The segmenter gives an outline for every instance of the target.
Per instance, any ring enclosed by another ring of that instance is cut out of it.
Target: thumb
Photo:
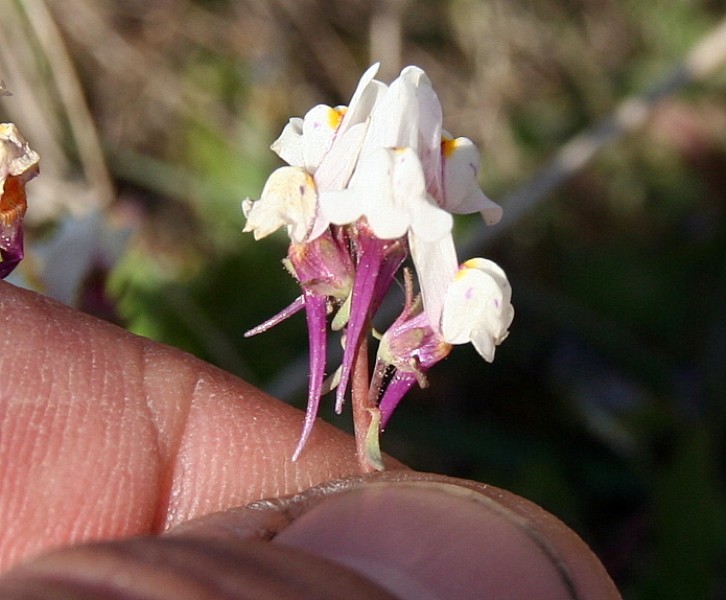
[[[158,538],[142,538],[60,551],[10,573],[0,584],[0,596],[11,600],[32,589],[62,590],[64,600],[106,598],[96,589],[117,598],[163,598],[171,591],[178,600],[194,600],[207,597],[254,598],[314,597],[319,598],[394,598],[418,600],[536,598],[546,600],[617,600],[620,596],[599,561],[580,538],[557,519],[526,500],[491,486],[440,476],[399,471],[335,481],[286,498],[263,501],[193,520]]]

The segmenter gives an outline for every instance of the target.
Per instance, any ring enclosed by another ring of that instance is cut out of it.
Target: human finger
[[[162,538],[127,541],[62,551],[21,568],[0,583],[0,595],[12,599],[27,596],[9,594],[45,586],[46,592],[67,591],[66,600],[103,598],[92,593],[99,586],[115,598],[156,598],[164,586],[179,600],[195,600],[216,589],[231,590],[228,598],[267,598],[268,586],[278,585],[278,594],[268,597],[355,597],[349,590],[351,572],[366,581],[360,584],[374,599],[385,593],[403,600],[539,598],[545,600],[617,600],[620,596],[599,561],[577,535],[549,513],[522,498],[491,486],[434,475],[400,471],[331,482],[291,497],[265,501],[189,521]],[[305,571],[302,583],[299,568]]]
[[[290,461],[302,424],[300,412],[230,375],[176,349],[156,344],[28,291],[0,282],[0,473],[0,571],[30,555],[58,545],[160,531],[191,518],[265,497],[295,492],[327,480],[357,472],[353,445],[348,436],[320,422],[301,457],[295,464]]]

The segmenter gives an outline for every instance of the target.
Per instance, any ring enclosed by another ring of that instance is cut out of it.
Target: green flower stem
[[[375,405],[370,402],[369,393],[368,346],[368,340],[366,336],[361,336],[361,340],[358,346],[352,369],[351,380],[352,405],[357,455],[361,474],[373,473],[377,470],[383,470],[383,465],[371,457],[370,448],[370,432]]]

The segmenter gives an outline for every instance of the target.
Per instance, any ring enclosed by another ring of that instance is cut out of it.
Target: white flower
[[[492,362],[494,358],[495,346],[501,343],[507,336],[514,314],[514,310],[511,303],[511,288],[504,272],[495,262],[481,258],[475,258],[464,262],[446,291],[441,324],[444,340],[452,344],[462,344],[471,341],[478,352],[487,362]]]
[[[295,167],[281,167],[272,173],[264,186],[260,200],[254,201],[248,198],[243,201],[242,210],[247,220],[243,232],[253,232],[256,240],[267,236],[285,225],[291,240],[296,243],[301,243],[306,240],[314,223],[317,207],[317,193],[313,179],[305,170]]]
[[[441,148],[443,167],[443,196],[441,200],[442,207],[455,214],[470,214],[479,211],[487,225],[493,225],[500,221],[503,213],[502,208],[497,204],[489,199],[481,190],[478,183],[478,176],[480,161],[480,153],[472,141],[464,137],[453,139],[444,136],[441,143]]]
[[[366,217],[368,225],[378,239],[397,239],[410,232],[422,240],[434,242],[445,236],[452,230],[452,215],[437,206],[433,198],[427,193],[421,164],[415,152],[410,148],[379,148],[361,158],[348,189],[322,193],[319,199],[321,211],[330,222],[339,225],[354,223],[362,216]]]

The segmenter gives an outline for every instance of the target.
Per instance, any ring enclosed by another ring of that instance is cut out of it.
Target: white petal
[[[423,71],[415,67],[409,67],[402,72],[402,77],[412,77],[416,90],[416,101],[418,105],[418,120],[419,138],[418,151],[424,171],[428,190],[436,198],[440,198],[442,194],[441,145],[443,114],[439,99],[433,88],[429,79]]]
[[[396,149],[384,149],[388,156],[388,163],[390,167],[391,178],[390,183],[398,196],[404,199],[414,199],[425,198],[426,192],[423,170],[419,158],[412,148],[398,148]]]
[[[425,242],[434,242],[450,232],[453,224],[453,220],[450,214],[438,207],[435,201],[426,191],[426,183],[421,163],[416,153],[410,147],[393,151],[392,178],[392,183],[396,205],[404,207],[408,214],[409,225],[418,238]]]
[[[388,87],[381,82],[374,79],[379,67],[379,63],[374,63],[362,76],[349,104],[349,106],[343,117],[338,134],[342,134],[349,128],[357,124],[362,123],[368,119],[377,101],[379,96],[383,94]]]
[[[295,167],[281,167],[272,173],[264,186],[260,200],[254,202],[249,199],[243,201],[242,207],[247,220],[244,232],[254,232],[255,239],[261,239],[285,225],[292,241],[298,243],[305,241],[314,219],[317,205],[317,194],[312,177],[302,169]]]
[[[404,209],[391,204],[385,211],[376,209],[366,211],[366,215],[370,228],[378,238],[390,240],[400,238],[406,235],[410,225],[410,217],[408,212]]]
[[[414,233],[410,232],[408,237],[409,241],[409,247],[418,278],[425,311],[431,326],[436,332],[441,333],[441,319],[446,291],[457,272],[458,262],[452,236],[450,234],[433,243],[427,243],[418,238]]]
[[[444,188],[444,208],[455,214],[468,214],[480,212],[488,226],[496,223],[502,218],[502,210],[500,206],[489,199],[479,188],[478,177],[480,161],[480,154],[473,142],[467,138],[462,137],[454,139],[443,139],[442,144]]]
[[[343,133],[337,136],[333,146],[323,159],[315,173],[316,184],[320,192],[343,189],[348,183],[350,179],[357,162],[367,128],[367,123],[360,123],[351,127]]]
[[[495,354],[495,342],[486,330],[482,329],[474,332],[471,340],[472,344],[479,354],[488,362],[493,362]]]
[[[502,219],[503,213],[502,207],[485,196],[483,200],[478,201],[482,203],[486,200],[486,205],[480,212],[481,215],[486,225],[495,225]]]
[[[289,121],[276,141],[271,145],[271,149],[290,165],[300,167],[304,167],[304,159],[302,133],[303,119],[296,117],[292,117]]]
[[[364,207],[355,191],[350,189],[331,191],[321,193],[319,197],[319,202],[320,210],[326,220],[336,225],[344,225],[352,223],[362,216]]]
[[[499,222],[503,215],[503,210],[501,206],[488,198],[479,188],[474,188],[470,194],[462,200],[456,210],[450,211],[457,214],[470,214],[476,212],[480,212],[483,219],[487,225],[493,225]]]
[[[371,121],[362,152],[364,155],[379,148],[410,147],[417,151],[419,138],[418,129],[418,106],[416,102],[416,91],[412,83],[399,77],[388,88],[378,99],[371,114]]]
[[[351,180],[349,188],[339,191],[323,192],[320,199],[320,209],[326,219],[333,223],[340,225],[352,223],[362,216],[375,212],[385,215],[388,207],[392,206],[392,192],[390,180],[392,165],[392,160],[389,152],[384,149],[380,150],[361,160]]]
[[[330,150],[337,130],[342,120],[342,110],[329,107],[321,104],[314,107],[305,115],[302,128],[303,151],[304,155],[305,167],[310,173],[314,173],[326,154]]]
[[[495,262],[479,258],[468,261],[462,265],[446,293],[442,318],[442,332],[446,341],[453,344],[459,344],[472,341],[476,349],[486,360],[492,362],[494,355],[494,347],[505,339],[515,311],[511,304],[511,288],[503,271]]]
[[[27,141],[23,138],[15,124],[11,123],[0,123],[0,192],[2,192],[7,175],[21,176],[25,182],[35,176],[38,172],[39,155],[29,147]]]
[[[453,225],[453,218],[451,214],[439,207],[431,196],[427,196],[427,199],[416,204],[416,206],[411,207],[411,229],[418,238],[427,243],[435,243],[451,233]]]

